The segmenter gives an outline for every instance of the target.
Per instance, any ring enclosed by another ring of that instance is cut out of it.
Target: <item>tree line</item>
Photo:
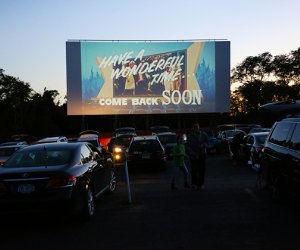
[[[300,47],[296,50],[294,50],[287,54],[273,56],[268,52],[263,53],[256,56],[249,56],[241,63],[231,70],[231,84],[239,84],[239,87],[231,92],[231,115],[235,116],[256,115],[261,105],[268,103],[279,101],[288,101],[300,99]]]
[[[0,129],[0,139],[6,136],[18,133],[26,133],[43,136],[77,134],[80,130],[91,129],[107,131],[117,127],[130,125],[145,128],[151,125],[155,125],[159,124],[168,125],[172,128],[180,128],[189,127],[193,120],[202,120],[205,126],[211,126],[222,123],[233,122],[231,123],[242,122],[259,123],[259,107],[264,104],[277,101],[284,101],[300,99],[300,46],[297,50],[293,50],[287,54],[273,56],[269,52],[265,52],[256,56],[250,56],[231,70],[231,84],[238,84],[238,87],[231,92],[231,98],[230,113],[226,114],[180,114],[168,115],[120,116],[90,116],[86,117],[78,116],[67,116],[66,99],[62,102],[56,100],[60,95],[57,90],[49,90],[44,88],[43,93],[38,93],[27,83],[14,76],[6,75],[4,69],[0,69],[0,114],[1,118]]]

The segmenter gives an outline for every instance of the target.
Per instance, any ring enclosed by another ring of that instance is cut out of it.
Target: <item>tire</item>
[[[84,203],[81,215],[82,219],[86,221],[90,220],[94,215],[95,211],[95,199],[94,194],[91,188],[89,187],[86,191],[84,195],[84,199],[83,201]]]
[[[115,171],[113,170],[111,170],[111,177],[110,179],[108,192],[110,193],[114,193],[116,189],[117,183],[116,174],[115,176]]]

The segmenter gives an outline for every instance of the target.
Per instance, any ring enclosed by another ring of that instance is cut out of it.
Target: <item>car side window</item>
[[[290,130],[292,124],[291,123],[281,122],[283,123],[278,123],[275,128],[270,138],[270,142],[277,144],[281,146],[285,146],[287,142],[286,140]]]
[[[297,124],[293,132],[293,134],[289,144],[290,144],[290,147],[295,150],[300,151],[300,124]]]
[[[91,150],[85,145],[81,147],[81,160],[83,164],[90,162],[93,160],[93,154]]]

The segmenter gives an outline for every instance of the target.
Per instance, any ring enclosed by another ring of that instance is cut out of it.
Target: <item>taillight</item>
[[[54,189],[63,187],[68,186],[72,186],[76,184],[76,176],[69,176],[71,177],[57,178],[50,179],[46,187],[48,189]]]

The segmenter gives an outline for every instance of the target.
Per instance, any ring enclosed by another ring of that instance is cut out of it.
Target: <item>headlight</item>
[[[115,147],[114,150],[115,153],[119,153],[122,152],[122,148],[118,147]]]

